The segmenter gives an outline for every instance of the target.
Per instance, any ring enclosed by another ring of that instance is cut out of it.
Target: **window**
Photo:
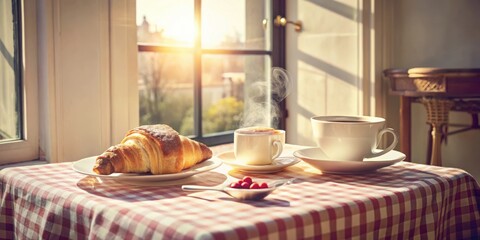
[[[140,106],[140,125],[163,123],[171,126],[182,134],[212,145],[231,142],[233,130],[243,126],[261,125],[282,128],[284,116],[280,99],[274,96],[272,80],[274,67],[284,67],[283,57],[284,47],[284,29],[273,27],[272,20],[277,15],[283,15],[284,1],[260,0],[137,0],[138,79]]]
[[[8,1],[1,0],[0,3],[0,153],[0,164],[30,160],[38,158],[38,148],[37,105],[36,76],[36,51],[35,47],[36,43],[35,32],[35,8],[34,3],[30,3],[23,7],[23,2],[14,0]],[[24,19],[23,16],[30,16]]]
[[[20,17],[18,3],[14,1],[2,1],[2,18],[0,19],[2,28],[0,35],[0,48],[1,58],[0,65],[1,73],[0,82],[1,86],[0,91],[1,106],[0,111],[1,118],[0,119],[0,142],[20,140],[22,129],[21,120],[21,83],[21,78],[20,65],[21,61],[20,48],[21,43],[20,32]]]

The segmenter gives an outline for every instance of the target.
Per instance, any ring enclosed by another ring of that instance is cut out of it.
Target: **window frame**
[[[38,85],[37,62],[37,52],[36,1],[32,1],[16,0],[18,16],[17,20],[19,32],[16,36],[19,38],[16,40],[19,44],[20,58],[18,63],[20,68],[18,73],[20,81],[20,97],[21,111],[20,115],[21,123],[21,131],[19,140],[7,141],[0,143],[0,164],[14,163],[26,161],[34,160],[39,158],[39,154],[38,103]]]
[[[271,50],[265,50],[231,49],[220,49],[202,48],[200,45],[200,40],[202,37],[200,28],[201,16],[201,0],[194,0],[195,21],[198,31],[194,46],[190,47],[161,46],[152,44],[137,43],[138,48],[138,52],[173,53],[191,53],[194,57],[194,104],[194,136],[191,138],[209,145],[215,145],[233,142],[233,131],[229,131],[206,135],[205,137],[202,133],[202,90],[201,86],[202,78],[202,55],[210,54],[227,55],[261,55],[270,57],[271,61],[272,67],[278,67],[285,68],[285,29],[281,27],[277,27],[272,24],[272,35]],[[271,0],[271,16],[268,16],[272,22],[276,15],[285,16],[285,0]],[[280,112],[285,113],[280,119],[278,128],[285,129],[286,108],[285,101],[279,102]]]

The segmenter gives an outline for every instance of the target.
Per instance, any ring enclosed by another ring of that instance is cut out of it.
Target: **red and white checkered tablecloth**
[[[152,239],[351,239],[478,239],[480,235],[480,188],[475,179],[463,170],[402,162],[370,173],[357,175],[339,175],[325,174],[301,162],[275,174],[252,175],[256,179],[270,180],[280,178],[298,178],[294,184],[283,186],[262,201],[248,202],[236,201],[224,193],[211,191],[185,192],[180,189],[181,184],[216,185],[229,180],[226,176],[240,178],[244,175],[224,165],[214,170],[175,183],[147,186],[139,186],[86,176],[72,170],[71,163],[52,164],[10,168],[0,171],[0,238],[5,239]]]

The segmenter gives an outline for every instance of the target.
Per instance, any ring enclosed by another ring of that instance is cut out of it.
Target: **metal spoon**
[[[212,187],[207,186],[189,185],[183,185],[181,190],[188,191],[211,190],[216,191],[220,191],[225,193],[237,199],[242,200],[261,200],[267,196],[279,187],[285,185],[293,183],[294,179],[287,179],[285,180],[279,180],[268,184],[269,188],[254,189],[250,189],[232,188],[225,185],[220,185]]]

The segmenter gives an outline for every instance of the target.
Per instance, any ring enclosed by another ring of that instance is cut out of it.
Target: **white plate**
[[[302,160],[312,166],[320,170],[324,173],[347,174],[359,173],[373,171],[396,163],[402,161],[406,158],[406,155],[400,152],[393,150],[381,156],[373,158],[364,158],[363,161],[340,161],[330,160],[320,148],[309,148],[296,151],[292,154],[296,157]]]
[[[268,165],[248,165],[242,164],[236,161],[235,156],[233,151],[229,151],[217,155],[217,157],[224,163],[232,167],[237,170],[244,172],[255,173],[273,173],[281,171],[290,166],[301,161],[293,157],[285,156],[281,156],[275,159],[272,164]]]
[[[195,165],[188,169],[184,170],[180,173],[166,174],[156,175],[146,174],[124,173],[115,173],[108,175],[101,175],[93,172],[93,167],[96,160],[96,156],[80,159],[72,164],[72,169],[80,173],[88,175],[102,178],[106,178],[116,180],[121,180],[141,182],[154,181],[167,181],[180,179],[185,178],[204,172],[211,170],[221,165],[222,162],[217,158],[213,157],[201,163]]]

